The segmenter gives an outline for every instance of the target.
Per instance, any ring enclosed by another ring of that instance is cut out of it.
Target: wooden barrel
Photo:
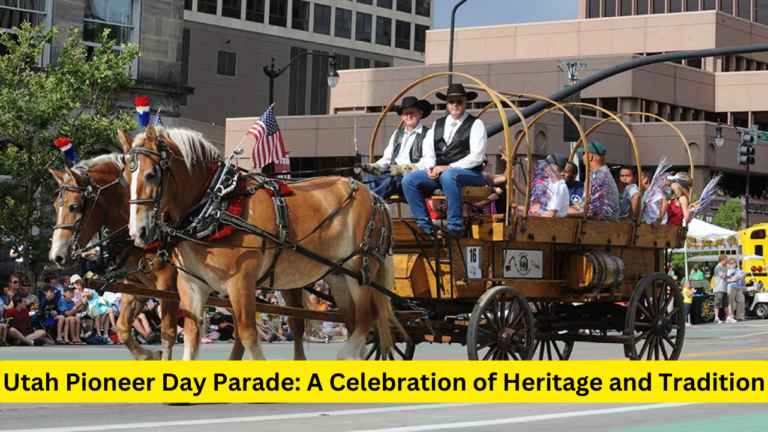
[[[598,250],[588,250],[568,255],[564,269],[564,277],[568,283],[568,286],[575,289],[589,289],[606,290],[618,285],[623,281],[625,274],[625,266],[621,258],[612,253]]]

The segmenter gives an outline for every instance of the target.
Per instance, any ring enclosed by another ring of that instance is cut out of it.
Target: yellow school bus
[[[750,254],[754,255],[765,256],[765,252],[768,251],[768,224],[765,223],[761,224],[757,224],[747,229],[738,232],[741,251],[742,254]],[[768,269],[759,264],[751,263],[746,261],[742,263],[743,271],[749,272],[751,271],[756,283],[761,282],[768,287]]]

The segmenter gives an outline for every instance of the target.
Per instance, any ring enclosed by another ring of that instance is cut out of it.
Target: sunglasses
[[[464,101],[462,100],[447,100],[446,103],[450,105],[463,105],[464,103]]]
[[[15,281],[10,281],[10,284],[17,284],[20,282],[17,280],[13,280]]]
[[[23,287],[29,287],[32,285],[30,284],[22,284]]]

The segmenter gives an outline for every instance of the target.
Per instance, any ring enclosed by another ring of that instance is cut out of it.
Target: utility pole
[[[586,63],[580,62],[564,62],[557,65],[563,75],[564,87],[568,87],[577,83],[580,77],[583,73],[586,67]],[[576,144],[581,138],[577,125],[576,126],[567,114],[563,113],[563,128],[564,136],[563,140],[570,143],[571,154]],[[566,108],[573,116],[580,123],[580,114],[581,110],[577,107],[568,107]],[[563,100],[566,102],[580,102],[580,91]],[[578,166],[578,161],[574,161]]]
[[[742,141],[739,146],[738,151],[738,163],[741,165],[745,165],[746,177],[746,195],[745,199],[746,211],[746,216],[744,229],[749,228],[749,216],[750,186],[750,165],[755,163],[755,147],[758,135],[758,125],[752,125],[749,132],[739,132]]]

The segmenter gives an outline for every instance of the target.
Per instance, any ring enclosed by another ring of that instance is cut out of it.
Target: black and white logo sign
[[[503,278],[532,279],[541,279],[543,276],[542,266],[543,256],[543,252],[538,250],[527,250],[505,249],[503,252],[503,260],[504,264],[503,273]]]

